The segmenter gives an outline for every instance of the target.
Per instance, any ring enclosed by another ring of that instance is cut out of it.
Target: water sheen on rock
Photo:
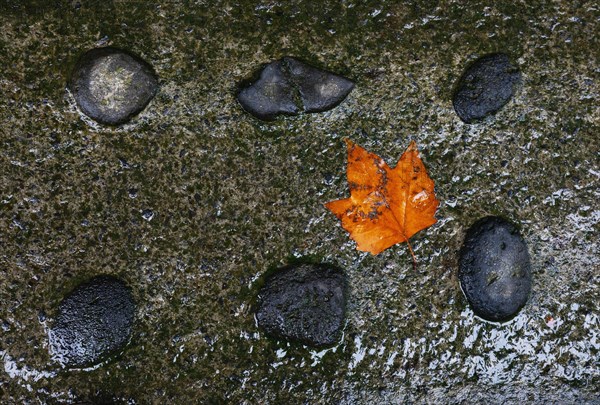
[[[342,102],[354,87],[354,83],[346,78],[314,67],[291,57],[284,58],[267,64],[261,72],[258,80],[241,90],[238,95],[238,99],[243,108],[258,118],[264,120],[273,120],[280,114],[296,115],[302,112],[312,113],[325,111],[333,108]]]
[[[511,62],[506,54],[499,53],[484,56],[475,61],[464,73],[460,79],[456,88],[453,100],[454,109],[462,121],[469,123],[482,119],[496,112],[512,98],[521,79],[520,71]]]
[[[118,125],[126,122],[144,109],[157,92],[158,80],[151,66],[141,59],[122,50],[110,47],[91,49],[80,57],[72,73],[68,86],[73,94],[77,104],[83,113],[99,123],[109,125]]]
[[[460,252],[459,265],[459,277],[462,289],[475,314],[486,320],[501,322],[509,320],[515,316],[528,300],[531,288],[531,277],[530,260],[525,242],[512,224],[499,217],[486,217],[476,222],[467,232],[464,243]]]
[[[300,342],[313,346],[321,346],[330,345],[339,340],[344,323],[346,296],[346,279],[344,273],[337,268],[325,265],[301,264],[280,269],[269,277],[259,294],[259,307],[256,315],[259,325],[267,331],[270,335]]]
[[[127,342],[131,334],[134,319],[135,305],[130,289],[120,280],[111,276],[104,275],[95,277],[74,289],[59,305],[58,314],[53,326],[49,332],[49,340],[50,350],[54,358],[63,364],[72,367],[79,367],[92,365],[99,362],[112,352],[124,346]]]

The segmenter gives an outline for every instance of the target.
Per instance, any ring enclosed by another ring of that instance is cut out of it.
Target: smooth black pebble
[[[467,232],[464,243],[460,251],[459,266],[459,277],[462,289],[469,303],[475,314],[486,320],[500,322],[507,321],[514,317],[526,303],[530,293],[532,281],[530,261],[526,244],[515,227],[504,219],[497,217],[485,217],[474,224]]]
[[[454,110],[463,122],[470,123],[482,119],[496,112],[512,98],[521,80],[521,73],[510,61],[506,54],[499,53],[483,56],[470,65],[459,80],[453,99]]]
[[[158,79],[151,66],[136,56],[122,50],[110,47],[93,49],[83,54],[76,64],[68,84],[77,104],[83,113],[99,123],[109,125],[118,125],[126,122],[143,110],[155,95],[158,88]]]
[[[332,345],[339,340],[344,323],[346,304],[346,278],[342,271],[334,267],[326,265],[303,264],[286,267],[278,270],[267,279],[259,294],[259,303],[256,315],[259,326],[265,329],[267,333],[273,336],[300,342],[314,347]]]
[[[244,88],[238,93],[238,99],[243,108],[258,118],[264,120],[274,120],[279,114],[296,115],[302,112],[312,113],[326,111],[333,108],[342,102],[354,87],[354,83],[347,78],[313,67],[292,57],[284,57],[283,59],[269,63],[263,69],[258,80]]]
[[[49,332],[49,342],[50,350],[54,358],[64,365],[71,367],[80,367],[93,365],[104,359],[111,353],[124,346],[128,341],[131,334],[134,320],[135,305],[131,291],[122,281],[111,276],[102,275],[93,278],[87,282],[75,288],[59,305],[57,318]]]

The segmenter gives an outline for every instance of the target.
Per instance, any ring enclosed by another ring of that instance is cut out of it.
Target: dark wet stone
[[[299,61],[293,58],[285,57],[284,61],[287,65],[292,81],[299,90],[302,103],[305,112],[322,112],[333,108],[343,101],[353,88],[355,83],[345,78],[316,68]]]
[[[487,217],[478,221],[468,230],[460,253],[459,266],[459,277],[462,289],[474,312],[479,316],[487,320],[500,322],[509,320],[515,316],[528,300],[532,282],[531,277],[530,261],[526,244],[514,226],[503,219],[496,217]]]
[[[259,118],[265,120],[274,120],[279,114],[296,115],[302,112],[312,113],[326,111],[336,106],[344,100],[354,86],[353,82],[341,76],[311,66],[291,57],[286,57],[281,60],[275,61],[265,66],[258,80],[241,90],[238,95],[238,100],[244,109]]]
[[[471,123],[494,113],[507,103],[514,94],[521,78],[520,71],[510,61],[506,54],[499,53],[485,56],[478,59],[467,69],[459,80],[453,99],[453,105],[458,116],[466,123]]]
[[[257,313],[258,324],[271,335],[291,340],[295,340],[313,346],[321,346],[333,344],[339,340],[344,321],[346,297],[346,283],[345,276],[341,270],[325,265],[302,264],[283,268],[270,276],[259,294],[259,307]]]
[[[118,125],[128,121],[135,115],[142,111],[156,93],[158,86],[158,80],[151,66],[139,58],[124,51],[115,48],[105,47],[90,50],[79,59],[72,73],[68,86],[82,112],[99,123],[109,125]]]
[[[131,292],[123,282],[113,277],[104,275],[95,277],[86,283],[79,286],[64,299],[59,306],[58,315],[49,333],[50,350],[54,357],[63,364],[73,367],[89,366],[102,360],[109,354],[122,347],[126,344],[131,334],[134,318],[135,306]]]
[[[288,78],[287,70],[284,65],[283,61],[275,61],[265,66],[256,82],[241,90],[238,95],[238,99],[243,108],[260,119],[267,120],[274,120],[278,114],[296,114],[299,110],[294,99],[295,90]]]

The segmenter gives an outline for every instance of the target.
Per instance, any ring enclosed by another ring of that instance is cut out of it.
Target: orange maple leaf
[[[419,155],[416,143],[412,141],[401,157],[396,167],[392,169],[377,155],[369,152],[346,138],[348,156],[347,177],[351,194],[349,198],[329,202],[324,205],[340,219],[343,227],[357,244],[357,250],[370,252],[375,255],[397,243],[406,242],[415,261],[414,254],[407,240],[421,230],[425,229],[437,222],[434,216],[439,203],[434,194],[434,182],[428,175],[425,167]]]

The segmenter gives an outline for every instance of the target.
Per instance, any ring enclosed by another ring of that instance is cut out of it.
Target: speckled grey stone
[[[130,289],[120,280],[110,276],[98,276],[75,288],[59,305],[58,315],[49,333],[50,350],[54,358],[61,363],[70,367],[79,367],[92,365],[102,360],[108,355],[126,344],[131,334],[134,318],[135,306]]]
[[[472,123],[496,112],[509,101],[514,94],[521,78],[520,71],[512,64],[506,54],[498,53],[484,56],[478,59],[468,67],[460,79],[456,88],[453,100],[455,110],[460,119],[467,123]]]
[[[474,224],[468,231],[460,253],[459,266],[459,277],[462,289],[474,312],[479,316],[487,320],[500,322],[509,320],[515,316],[528,300],[531,288],[531,266],[526,244],[514,226],[500,217],[485,217]]]
[[[344,321],[346,296],[346,283],[344,273],[338,269],[327,265],[302,264],[281,269],[268,278],[264,286],[259,293],[259,308],[257,312],[258,324],[267,331],[270,335],[300,342],[313,346],[321,346],[330,345],[339,340]]]
[[[99,123],[109,125],[118,125],[126,122],[142,111],[155,95],[158,87],[158,79],[151,66],[139,58],[125,51],[110,47],[92,49],[81,56],[73,70],[68,86],[72,92],[77,104],[83,113]]]

